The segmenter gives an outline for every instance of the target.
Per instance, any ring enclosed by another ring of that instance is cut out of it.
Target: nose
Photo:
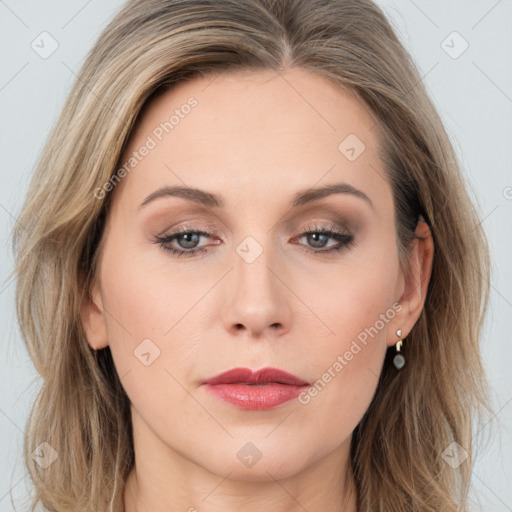
[[[234,257],[233,269],[229,274],[222,299],[222,316],[225,329],[233,335],[238,336],[248,336],[253,339],[263,339],[281,336],[290,330],[291,310],[290,299],[293,295],[289,289],[285,274],[274,258],[270,258],[270,251],[264,250],[255,260],[245,259],[237,253]]]

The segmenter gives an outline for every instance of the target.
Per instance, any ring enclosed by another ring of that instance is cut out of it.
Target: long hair
[[[393,192],[400,264],[407,269],[407,250],[420,214],[431,228],[435,249],[432,273],[423,310],[404,347],[408,364],[398,372],[392,364],[393,349],[388,350],[377,390],[370,407],[353,433],[350,456],[361,512],[445,512],[466,511],[473,458],[472,428],[487,404],[487,387],[479,353],[479,336],[488,300],[489,255],[486,239],[462,176],[452,145],[415,66],[381,10],[369,0],[134,0],[127,2],[102,33],[80,71],[36,167],[13,238],[17,273],[16,307],[24,341],[43,383],[28,420],[24,445],[24,459],[35,488],[32,509],[39,503],[51,511],[121,512],[125,479],[135,463],[129,401],[114,366],[109,346],[96,352],[88,345],[80,317],[80,307],[96,274],[99,248],[112,194],[98,194],[97,189],[112,178],[144,107],[162,91],[194,76],[233,70],[276,70],[299,67],[327,78],[351,93],[373,114],[382,143],[381,157]],[[30,456],[41,443],[48,443],[58,455],[58,460],[44,469]],[[461,447],[469,458],[456,469],[445,462],[443,452],[451,446]]]

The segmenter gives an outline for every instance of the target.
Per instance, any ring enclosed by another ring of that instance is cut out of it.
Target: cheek
[[[352,252],[348,252],[333,264],[311,265],[293,279],[295,293],[304,300],[316,318],[316,323],[321,324],[319,332],[323,338],[328,339],[330,346],[336,345],[341,351],[347,343],[361,335],[364,339],[364,334],[370,328],[373,334],[372,338],[385,339],[388,329],[388,321],[394,317],[396,312],[393,306],[396,300],[396,289],[399,272],[398,256],[391,237],[391,241],[377,239],[365,244],[364,248],[355,248]],[[375,325],[379,333],[374,332]]]
[[[317,373],[314,385],[300,397],[300,402],[323,421],[324,428],[330,429],[333,436],[347,436],[359,422],[370,404],[376,389],[387,347],[390,325],[400,309],[399,305],[394,299],[394,295],[399,268],[396,252],[391,248],[379,256],[371,251],[352,260],[346,259],[344,265],[340,265],[338,270],[328,275],[314,274],[314,286],[300,279],[302,296],[308,296],[308,305],[321,320],[321,335],[315,337],[315,350],[311,365]]]
[[[201,412],[199,406],[182,386],[187,386],[187,378],[197,359],[199,346],[195,341],[197,337],[197,323],[190,321],[190,314],[198,300],[212,284],[204,283],[192,283],[182,274],[176,273],[172,282],[162,276],[162,269],[145,265],[136,254],[118,253],[112,251],[109,255],[106,251],[101,275],[104,291],[104,305],[107,312],[107,324],[110,348],[119,377],[132,405],[139,415],[154,427],[165,425],[172,432],[186,432]]]
[[[174,329],[183,327],[182,321],[211,286],[216,277],[210,275],[208,279],[196,279],[181,268],[175,266],[171,276],[168,266],[162,265],[162,256],[155,264],[154,259],[147,257],[148,249],[142,250],[134,243],[118,251],[114,239],[111,246],[106,248],[103,262],[101,279],[103,284],[105,309],[111,314],[106,316],[110,331],[121,334],[113,336],[113,343],[119,338],[124,339],[130,338],[132,344],[140,343],[143,339],[162,340]]]
[[[159,415],[159,405],[172,404],[181,407],[186,397],[178,383],[186,382],[187,373],[198,358],[199,346],[196,342],[198,324],[194,318],[198,301],[215,282],[213,277],[206,281],[195,280],[181,272],[175,272],[171,279],[163,274],[162,266],[156,266],[144,260],[142,252],[132,251],[117,246],[113,238],[105,248],[101,269],[102,295],[110,347],[116,368],[128,395],[137,408],[143,408],[145,403],[151,403],[149,410],[153,415]]]

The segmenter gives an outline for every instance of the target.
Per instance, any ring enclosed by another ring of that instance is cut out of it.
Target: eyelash
[[[354,242],[354,237],[341,230],[335,226],[328,227],[315,225],[316,226],[308,226],[297,238],[299,239],[309,234],[319,234],[326,235],[338,241],[340,245],[325,250],[316,250],[309,248],[304,249],[308,252],[318,255],[323,255],[331,253],[340,252],[351,247]],[[191,234],[208,237],[212,237],[210,233],[200,230],[196,230],[191,226],[185,226],[180,228],[171,234],[162,236],[155,236],[155,243],[159,244],[164,251],[168,252],[177,257],[190,257],[195,255],[200,252],[205,252],[209,251],[206,247],[202,247],[188,250],[184,249],[176,249],[169,246],[170,243],[181,235],[187,234]]]

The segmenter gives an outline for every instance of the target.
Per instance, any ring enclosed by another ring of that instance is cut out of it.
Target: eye
[[[314,254],[322,254],[339,252],[350,247],[354,240],[353,236],[340,227],[336,226],[322,226],[314,225],[306,228],[296,240],[306,239],[306,244],[302,244],[305,250]],[[168,235],[160,236],[155,236],[155,243],[159,244],[163,250],[177,257],[190,257],[202,252],[208,252],[208,247],[199,245],[201,238],[214,238],[211,233],[201,230],[197,230],[190,226],[185,226]],[[327,246],[330,238],[338,243],[331,247]],[[218,245],[221,241],[217,239],[214,245]]]
[[[194,230],[194,228],[187,226],[185,226],[180,228],[170,235],[160,236],[156,236],[155,242],[161,245],[163,250],[170,253],[175,256],[180,257],[189,257],[201,252],[205,252],[208,250],[204,247],[197,247],[198,244],[201,237],[206,237],[211,238],[211,234],[205,231],[199,230]],[[175,240],[179,247],[173,247],[172,244]]]
[[[328,253],[339,252],[350,247],[354,241],[354,237],[344,229],[335,225],[325,226],[313,225],[315,226],[308,226],[302,234],[297,239],[301,239],[305,238],[309,246],[305,249],[309,252],[324,254]],[[329,239],[337,241],[337,244],[326,249]],[[323,249],[321,250],[312,250],[311,247],[315,249]]]

